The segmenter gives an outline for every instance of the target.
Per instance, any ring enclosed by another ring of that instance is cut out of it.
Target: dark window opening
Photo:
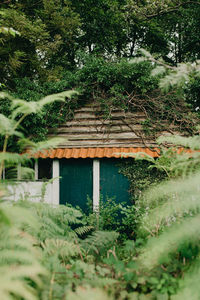
[[[3,179],[10,180],[33,180],[34,178],[34,160],[30,160],[24,163],[13,166],[14,165],[6,165],[3,172]]]
[[[13,180],[17,179],[17,167],[6,167],[4,170],[5,173],[4,178],[8,180]]]
[[[52,178],[52,164],[53,160],[51,159],[40,159],[42,158],[38,159],[38,179],[41,180],[43,179],[47,180]]]

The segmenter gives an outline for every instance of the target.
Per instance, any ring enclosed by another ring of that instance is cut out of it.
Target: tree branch
[[[172,8],[170,8],[164,9],[154,14],[149,15],[145,14],[143,15],[148,19],[149,19],[159,16],[170,13],[176,11],[180,8],[186,5],[188,5],[195,4],[200,5],[200,2],[192,1],[188,1],[184,3],[181,3],[177,5]]]

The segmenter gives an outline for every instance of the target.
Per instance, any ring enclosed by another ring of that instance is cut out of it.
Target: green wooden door
[[[114,198],[117,203],[121,203],[124,202],[128,204],[130,204],[129,186],[130,186],[128,179],[123,175],[118,172],[119,168],[118,164],[122,161],[114,158],[110,158],[106,159],[106,158],[100,160],[100,193],[103,198],[103,201],[106,201],[107,198]]]
[[[93,163],[92,159],[60,159],[60,176],[62,177],[60,180],[60,204],[64,204],[68,203],[75,207],[78,206],[84,211],[88,210],[87,209],[87,195],[92,199],[93,191],[93,179],[92,177]]]

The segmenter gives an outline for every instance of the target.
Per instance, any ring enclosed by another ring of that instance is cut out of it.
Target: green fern
[[[77,234],[73,230],[71,226],[74,225],[78,226],[78,225],[82,224],[82,219],[81,221],[82,213],[77,210],[71,207],[64,206],[60,205],[56,207],[52,207],[48,204],[44,203],[31,203],[27,201],[21,201],[23,202],[18,202],[14,205],[26,207],[31,209],[33,214],[36,216],[40,225],[40,230],[35,232],[33,227],[32,234],[37,234],[37,239],[42,242],[48,239],[55,237],[62,239],[74,240],[74,238],[77,238]]]
[[[50,104],[56,101],[65,101],[66,98],[71,98],[71,96],[78,93],[79,92],[73,91],[66,91],[59,93],[50,95],[43,98],[38,101],[28,101],[30,102],[21,99],[17,99],[7,93],[3,92],[0,92],[0,99],[5,99],[5,98],[11,101],[11,107],[12,111],[11,120],[15,120],[18,115],[25,115],[25,116],[29,115],[33,113],[35,114],[41,111],[44,106],[48,104]]]
[[[74,230],[78,235],[79,237],[80,235],[80,237],[85,235],[89,233],[93,230],[94,230],[94,227],[92,226],[82,226],[80,227],[79,227]]]
[[[8,117],[0,113],[0,135],[4,137],[3,150],[1,154],[0,161],[0,178],[2,177],[2,173],[6,163],[8,162],[11,163],[15,160],[14,167],[16,163],[17,154],[7,153],[7,149],[9,138],[12,136],[16,136],[20,139],[22,139],[21,144],[24,144],[29,147],[31,151],[30,151],[29,155],[32,155],[41,150],[51,148],[61,142],[61,140],[56,138],[52,139],[47,142],[42,142],[35,144],[24,139],[24,136],[21,130],[19,130],[21,124],[26,117],[31,114],[35,114],[41,112],[44,106],[53,102],[58,101],[65,101],[66,98],[70,98],[74,94],[78,93],[75,91],[66,91],[64,92],[47,96],[38,101],[31,101],[29,102],[21,99],[17,99],[7,93],[0,92],[0,100],[6,99],[10,100],[11,104],[11,110],[12,112],[10,116]],[[22,159],[18,156],[17,162],[20,163]]]
[[[170,267],[174,260],[179,261],[180,253],[187,253],[181,255],[189,255],[189,260],[185,263],[183,262],[181,268],[185,269],[184,280],[180,279],[180,287],[172,299],[199,299],[199,291],[197,282],[195,279],[199,272],[199,251],[200,247],[199,238],[200,231],[199,227],[200,217],[200,202],[199,191],[200,173],[199,168],[200,158],[199,153],[194,150],[199,149],[197,137],[191,138],[174,137],[167,139],[187,148],[191,147],[192,151],[189,155],[184,154],[179,154],[180,157],[172,161],[172,166],[174,162],[174,169],[183,169],[177,178],[168,180],[152,188],[145,192],[141,204],[142,205],[149,208],[148,212],[142,217],[139,231],[141,235],[148,237],[147,242],[140,255],[139,260],[142,268],[148,272],[152,272],[160,266]]]
[[[40,275],[45,275],[47,272],[41,264],[39,258],[42,252],[33,248],[34,239],[29,235],[22,231],[23,225],[25,222],[32,226],[37,226],[37,222],[29,211],[19,208],[1,204],[0,207],[1,215],[5,217],[0,219],[0,235],[1,239],[0,256],[0,275],[1,279],[0,286],[0,294],[2,299],[9,300],[19,297],[29,300],[37,300],[37,293],[35,289],[31,287],[27,280],[27,277],[35,283],[35,287],[41,285]]]
[[[100,231],[96,231],[90,236],[84,240],[83,239],[82,245],[84,249],[85,249],[87,254],[94,253],[98,254],[103,252],[104,253],[110,249],[113,245],[115,245],[117,239],[119,235],[117,232],[111,231],[113,232]]]
[[[57,256],[60,260],[62,263],[66,263],[70,261],[70,259],[76,257],[80,255],[80,249],[78,245],[73,242],[66,241],[66,240],[57,239],[53,238],[55,239],[46,239],[41,245],[44,251],[44,254],[50,256]]]

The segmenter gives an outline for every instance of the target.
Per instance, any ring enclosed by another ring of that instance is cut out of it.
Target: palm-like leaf
[[[13,111],[12,114],[12,119],[14,119],[19,115],[28,115],[33,113],[37,113],[42,110],[42,109],[45,105],[50,104],[56,101],[61,101],[65,102],[66,98],[70,98],[74,95],[79,93],[78,92],[73,90],[68,90],[70,91],[66,91],[59,93],[50,95],[43,98],[38,101],[32,101],[28,102],[22,99],[17,99],[7,93],[3,92],[0,92],[0,100],[5,98],[10,100],[11,102],[11,107]]]
[[[29,161],[29,158],[27,154],[21,154],[21,155],[17,153],[3,152],[1,152],[0,155],[0,164],[2,161],[6,164],[11,166],[11,165],[15,166],[19,163],[25,163],[28,159]]]
[[[38,101],[40,107],[41,109],[44,105],[49,104],[56,101],[65,101],[66,98],[70,98],[74,95],[77,95],[78,93],[77,91],[73,90],[68,90],[70,91],[66,91],[59,93],[50,95],[45,97]]]
[[[28,150],[28,152],[30,156],[35,154],[39,152],[41,152],[45,150],[54,148],[60,144],[63,140],[62,138],[55,138],[48,139],[44,141],[38,142],[36,143],[28,139],[20,139],[18,143],[22,151],[23,150]]]
[[[75,91],[65,91],[65,92],[54,94],[47,96],[38,101],[34,101],[28,102],[24,100],[18,99],[16,99],[12,100],[12,104],[11,108],[13,109],[12,118],[15,119],[18,115],[22,114],[23,115],[28,115],[34,113],[34,114],[40,112],[43,108],[45,105],[50,104],[56,101],[60,101],[64,102],[66,98],[70,98],[73,95],[78,93]]]
[[[11,136],[11,135],[20,137],[21,139],[23,136],[23,134],[21,132],[17,131],[15,127],[16,127],[16,121],[8,118],[2,114],[0,114],[0,135],[4,135],[3,136],[7,135]]]

